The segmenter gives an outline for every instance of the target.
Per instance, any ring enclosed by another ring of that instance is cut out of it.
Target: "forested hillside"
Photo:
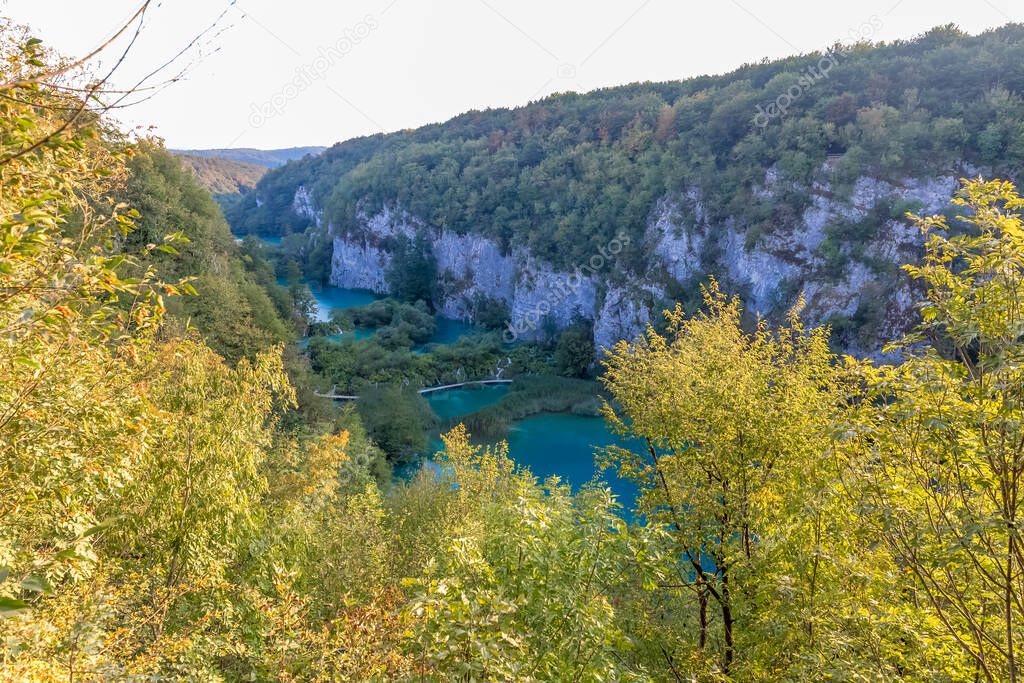
[[[643,272],[642,236],[656,201],[667,194],[699,188],[714,219],[738,218],[750,244],[801,212],[808,199],[795,190],[778,197],[756,193],[770,167],[798,189],[826,177],[842,189],[863,175],[891,178],[963,169],[965,164],[1005,177],[1019,177],[1024,166],[1024,27],[1013,25],[978,36],[968,36],[951,27],[936,29],[918,39],[886,45],[836,46],[834,53],[808,55],[743,67],[729,74],[667,83],[643,83],[584,94],[556,95],[520,108],[470,112],[442,124],[339,143],[318,156],[272,171],[230,219],[240,231],[302,231],[312,220],[291,210],[296,187],[306,186],[331,223],[342,231],[359,228],[358,213],[391,202],[432,224],[457,232],[480,232],[505,244],[528,246],[532,253],[560,267],[583,262],[622,229],[635,236],[632,269]],[[758,117],[762,111],[799,82],[800,77],[823,65],[827,75],[799,91],[781,118]]]
[[[159,144],[123,135],[96,107],[96,84],[18,29],[0,32],[0,626],[0,681],[570,680],[575,681],[1020,681],[1024,624],[1024,200],[1008,181],[966,181],[952,197],[955,214],[905,218],[925,239],[924,255],[903,269],[922,291],[911,335],[891,340],[902,362],[892,366],[832,353],[829,328],[807,325],[797,296],[781,324],[747,323],[742,303],[712,278],[701,288],[695,313],[676,305],[639,339],[615,344],[603,363],[604,417],[636,447],[608,447],[598,458],[639,488],[635,514],[628,514],[600,480],[573,490],[556,476],[541,482],[509,457],[506,443],[478,447],[463,424],[448,431],[436,467],[394,480],[359,417],[311,395],[309,359],[288,342],[310,323],[298,283],[282,289],[254,239],[236,246],[213,199]],[[957,53],[949,78],[980,98],[965,106],[1015,111],[1017,99],[993,96],[993,82],[1010,87],[1013,76],[963,68],[1016,51],[1013,27],[976,39],[941,31],[915,44],[885,48],[907,79]],[[266,177],[266,188],[310,167],[369,175],[388,139],[359,141]],[[404,347],[433,323],[425,306],[378,301],[347,315],[387,322],[386,343]],[[375,382],[396,381],[381,352],[346,358],[323,345],[308,355]],[[976,121],[965,113],[965,130],[1000,130],[999,163],[1014,163],[1014,118]],[[551,354],[567,375],[578,372],[582,332]],[[602,155],[597,143],[561,170],[571,178]],[[408,368],[432,373],[442,361],[408,354]],[[570,181],[561,199],[569,206],[588,189]],[[389,415],[391,385],[378,392],[378,417]],[[411,198],[434,176],[414,175]],[[898,163],[939,163],[927,153]],[[436,165],[459,152],[440,145]],[[551,384],[534,381],[534,394],[550,394]]]
[[[182,153],[176,153],[186,167],[190,168],[204,187],[213,195],[236,194],[246,190],[251,190],[267,171],[267,167],[262,165],[222,158]]]
[[[495,302],[508,308],[508,328],[515,337],[541,338],[538,308],[561,330],[580,315],[592,322],[597,347],[641,335],[647,322],[659,323],[660,310],[681,301],[691,308],[699,302],[698,283],[712,274],[741,296],[747,309],[780,323],[793,299],[803,291],[810,322],[834,324],[838,349],[877,354],[888,337],[905,333],[917,293],[898,265],[923,253],[921,239],[902,225],[906,211],[945,212],[959,177],[982,175],[1017,179],[1024,169],[1024,27],[1010,25],[974,37],[945,26],[914,39],[887,44],[835,45],[829,51],[745,66],[729,74],[665,83],[643,83],[585,93],[555,95],[519,108],[470,112],[438,125],[342,142],[319,155],[275,169],[227,212],[235,231],[270,235],[313,232],[304,249],[310,275],[345,286],[397,293],[387,274],[403,238],[419,238],[440,260],[429,291],[419,293],[448,315],[478,321],[477,301]],[[571,279],[580,268],[586,278],[583,286],[546,309],[544,290]]]
[[[188,241],[177,246],[173,254],[157,252],[147,259],[159,277],[167,280],[188,277],[200,296],[173,298],[167,302],[169,316],[180,325],[191,324],[199,329],[213,349],[232,361],[293,338],[291,300],[286,290],[278,286],[272,268],[258,252],[240,250],[216,202],[175,156],[153,143],[145,141],[135,147],[127,163],[127,182],[118,197],[140,213],[126,239],[125,248],[129,253],[145,249],[146,245],[160,242],[166,234],[179,233]]]

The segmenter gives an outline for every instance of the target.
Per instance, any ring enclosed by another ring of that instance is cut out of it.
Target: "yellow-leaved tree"
[[[1020,214],[1024,201],[1008,181],[966,181],[954,202],[964,213],[953,227],[944,216],[914,219],[927,237],[924,264],[905,269],[928,289],[917,331],[892,348],[903,356],[899,365],[859,365],[867,392],[849,426],[849,457],[859,476],[861,496],[879,535],[903,571],[904,590],[929,613],[937,647],[951,652],[946,664],[950,676],[991,681],[1021,681],[1024,641],[1024,544],[1020,533],[1024,518],[1024,226]]]
[[[163,327],[165,296],[196,293],[188,284],[159,282],[153,263],[158,252],[173,254],[185,236],[176,234],[126,248],[140,214],[116,200],[123,192],[133,146],[88,109],[74,82],[52,83],[51,58],[36,41],[4,29],[0,38],[0,307],[0,668],[0,680],[120,680],[133,677],[182,679],[251,678],[267,657],[259,648],[290,650],[308,634],[306,619],[289,622],[290,598],[282,569],[272,563],[283,545],[272,522],[274,513],[292,508],[312,490],[337,491],[346,440],[341,436],[293,436],[278,429],[279,418],[295,401],[277,346],[230,366],[191,333],[177,337]],[[294,487],[283,478],[292,457],[306,465]]]
[[[640,438],[647,447],[637,453],[613,446],[606,459],[641,486],[640,512],[670,531],[669,555],[679,557],[674,578],[660,584],[658,590],[638,595],[663,626],[651,627],[646,646],[650,660],[664,659],[666,676],[687,672],[743,680],[814,679],[839,676],[852,667],[882,678],[896,676],[909,660],[925,672],[912,626],[897,604],[886,605],[886,583],[877,579],[892,569],[887,554],[871,549],[853,502],[840,490],[840,462],[833,453],[834,427],[843,415],[851,385],[844,380],[829,349],[827,328],[806,329],[799,316],[799,305],[790,312],[786,325],[773,329],[762,320],[745,329],[739,300],[724,296],[713,279],[704,289],[704,308],[691,317],[678,308],[669,312],[667,337],[651,330],[637,343],[619,342],[607,357],[604,379],[616,402],[606,407],[606,416],[620,433]]]
[[[24,609],[24,593],[46,592],[53,581],[78,576],[92,559],[90,535],[100,522],[96,506],[118,494],[133,460],[140,455],[141,435],[146,429],[145,407],[132,386],[152,367],[151,337],[164,312],[162,296],[177,293],[177,286],[156,282],[150,269],[120,254],[117,243],[132,229],[133,211],[110,200],[110,190],[123,181],[126,149],[120,137],[92,116],[82,115],[68,126],[65,113],[81,104],[75,97],[31,81],[34,66],[47,58],[35,39],[1,44],[0,79],[5,97],[0,100],[0,375],[0,474],[6,491],[0,502],[0,611]],[[178,236],[147,247],[147,251],[170,249]]]

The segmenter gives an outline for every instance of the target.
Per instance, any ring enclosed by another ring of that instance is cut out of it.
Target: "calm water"
[[[463,336],[470,334],[477,329],[469,323],[463,321],[437,316],[435,319],[435,331],[429,343],[440,344],[450,344],[455,342]]]
[[[430,393],[425,396],[432,409],[442,420],[446,420],[469,414],[495,403],[508,393],[509,384],[493,384],[474,387],[448,390]]]
[[[344,289],[329,285],[324,285],[313,282],[306,282],[317,303],[316,320],[322,322],[330,321],[330,314],[333,309],[343,309],[366,305],[380,298],[377,294],[367,290]]]
[[[635,450],[643,444],[626,442],[611,431],[602,418],[561,413],[531,416],[513,425],[508,436],[510,456],[518,463],[527,467],[541,480],[555,474],[575,489],[591,480],[597,472],[594,456],[596,449],[612,445],[618,445]],[[626,510],[632,510],[638,490],[633,483],[619,478],[611,471],[606,471],[601,476]]]
[[[282,238],[281,236],[271,236],[253,235],[262,242],[269,245],[278,246],[281,244]],[[244,235],[234,234],[236,241],[241,242],[249,235]]]
[[[595,464],[595,450],[611,445],[618,445],[635,450],[643,446],[640,442],[622,440],[609,429],[602,418],[564,413],[531,416],[513,425],[507,437],[510,455],[517,463],[526,467],[541,481],[554,474],[576,489],[592,480],[597,472]],[[427,395],[428,402],[442,419],[450,419],[469,413],[496,402],[508,391],[508,385],[486,385],[482,388],[454,389]],[[624,508],[623,515],[630,519],[638,490],[633,483],[619,478],[612,472],[607,471],[601,474],[603,483],[610,488]],[[399,475],[407,477],[413,475],[420,466],[437,467],[429,458],[422,463],[403,468]],[[438,437],[430,445],[431,454],[444,448]]]
[[[413,352],[422,354],[428,351],[430,346],[436,344],[451,344],[455,342],[460,338],[478,331],[472,324],[462,321],[444,317],[437,315],[435,318],[435,330],[433,335],[427,343],[413,347]]]

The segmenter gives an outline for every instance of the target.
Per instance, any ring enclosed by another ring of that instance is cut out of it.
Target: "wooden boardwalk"
[[[483,380],[469,381],[427,388],[417,391],[422,395],[444,390],[463,387],[469,385],[505,384],[514,382],[510,379],[492,379],[488,380]]]
[[[474,385],[503,384],[513,383],[512,379],[492,379],[488,380],[480,380],[468,381],[426,388],[418,390],[418,394],[425,395],[434,392]],[[360,396],[354,395],[342,395],[337,393],[335,385],[329,393],[324,393],[314,390],[314,395],[320,397],[335,400],[358,400]]]

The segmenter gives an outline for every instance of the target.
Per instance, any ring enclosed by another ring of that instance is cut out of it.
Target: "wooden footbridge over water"
[[[418,390],[419,394],[424,395],[439,391],[460,388],[467,386],[477,385],[504,384],[513,383],[512,379],[490,379],[486,380],[480,380],[468,381],[425,388]],[[314,395],[319,397],[342,401],[351,400],[358,400],[360,396],[354,395],[346,395],[338,394],[336,385],[334,385],[330,392],[322,393],[318,391],[314,391]]]

